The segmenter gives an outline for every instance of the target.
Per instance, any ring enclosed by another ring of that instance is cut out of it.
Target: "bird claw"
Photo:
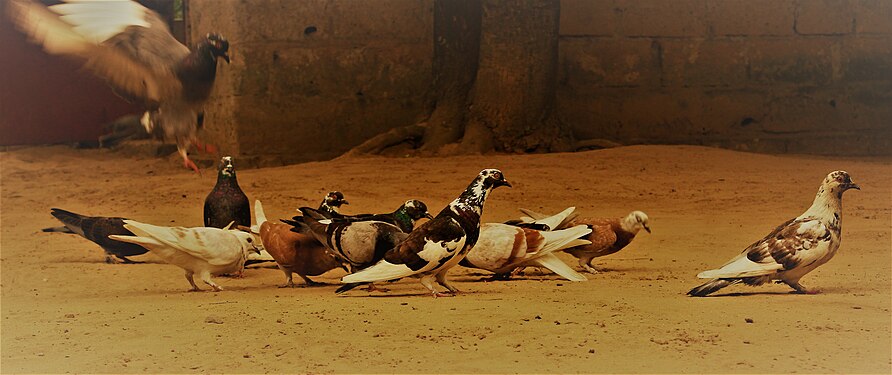
[[[600,272],[593,267],[586,265],[582,267],[583,270],[592,274],[599,274]]]
[[[373,284],[368,284],[367,288],[365,290],[368,292],[378,291],[379,292],[389,292],[389,289],[387,288],[378,287]]]
[[[452,292],[434,292],[436,293],[432,293],[432,295],[434,298],[443,297],[454,297],[456,293]]]

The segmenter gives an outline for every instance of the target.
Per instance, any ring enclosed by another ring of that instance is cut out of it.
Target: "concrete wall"
[[[625,143],[669,143],[702,144],[756,151],[854,155],[892,154],[892,0],[562,0],[558,101],[561,118],[575,129],[578,138],[605,138]],[[412,123],[427,112],[425,98],[430,85],[433,47],[433,0],[189,0],[188,19],[193,41],[214,29],[231,39],[233,64],[222,67],[208,112],[206,137],[221,145],[224,152],[287,162],[330,158],[387,129]]]
[[[892,0],[562,0],[560,57],[561,61],[560,112],[564,120],[572,124],[580,138],[607,138],[626,143],[677,143],[713,145],[755,151],[853,155],[892,154]]]
[[[205,138],[220,145],[223,152],[286,162],[324,159],[334,157],[367,139],[393,127],[413,124],[424,111],[424,98],[430,84],[432,57],[432,2],[428,0],[387,0],[365,1],[337,0],[190,0],[188,9],[189,27],[192,40],[197,41],[210,31],[220,32],[230,40],[232,62],[228,67],[222,62],[213,98],[207,111]]]

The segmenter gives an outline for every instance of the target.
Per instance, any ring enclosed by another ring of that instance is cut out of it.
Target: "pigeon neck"
[[[826,219],[839,218],[842,207],[842,202],[841,200],[843,191],[841,187],[832,187],[821,186],[816,196],[812,205],[800,218],[805,217],[814,217]]]
[[[409,216],[405,209],[405,207],[401,207],[401,208],[394,212],[393,215],[397,225],[402,230],[407,233],[411,231],[414,227],[414,222]]]
[[[218,178],[216,184],[218,186],[229,186],[233,185],[237,186],[238,184],[235,172],[236,171],[228,172],[225,170],[221,170],[219,174],[218,173]]]
[[[479,177],[473,181],[461,195],[449,204],[448,208],[454,212],[459,213],[472,212],[476,214],[478,218],[482,215],[483,206],[486,198],[492,188],[484,186],[483,179]]]
[[[339,212],[338,207],[333,206],[329,205],[326,201],[323,201],[320,205],[318,211],[327,212],[325,213],[334,214],[339,214]]]

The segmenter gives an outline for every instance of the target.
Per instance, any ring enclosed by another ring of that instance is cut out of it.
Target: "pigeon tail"
[[[319,222],[319,220],[327,220],[319,212],[311,208],[305,207],[301,207],[300,210],[303,214],[302,220],[294,220],[293,222],[299,224],[295,228],[300,227],[299,233],[307,234],[310,235],[322,244],[329,244],[327,229],[328,226]]]
[[[586,277],[568,266],[555,255],[553,254],[548,254],[533,260],[531,263],[537,266],[543,267],[550,270],[556,274],[567,279],[568,280],[576,282],[587,281]]]
[[[76,234],[76,233],[65,226],[61,226],[57,227],[50,227],[44,228],[40,231],[45,232],[54,232],[63,233]]]
[[[57,208],[51,208],[51,215],[61,222],[72,232],[80,235],[86,237],[84,231],[82,227],[83,221],[86,217],[75,213]]]
[[[591,244],[591,241],[578,239],[591,233],[593,230],[585,225],[578,225],[574,227],[557,231],[546,231],[540,232],[545,241],[544,246],[537,252],[540,254],[547,254],[564,249],[578,246]]]
[[[526,215],[521,217],[518,221],[521,223],[528,225],[541,225],[547,227],[547,229],[541,229],[551,231],[563,229],[580,215],[575,212],[576,207],[568,207],[567,209],[557,214],[550,216],[526,209],[520,207],[520,211]]]
[[[251,226],[251,231],[256,234],[259,234],[261,225],[267,221],[267,219],[261,203],[259,200],[255,200],[255,212],[256,224],[253,226]]]
[[[337,294],[341,294],[357,287],[369,283],[351,283],[340,286],[335,292]]]
[[[701,285],[690,290],[687,295],[698,297],[703,297],[715,292],[730,285],[736,284],[742,280],[739,279],[713,279]]]

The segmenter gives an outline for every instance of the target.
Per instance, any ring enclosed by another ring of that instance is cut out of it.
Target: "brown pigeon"
[[[260,200],[255,203],[255,215],[261,239],[265,249],[273,258],[286,277],[286,283],[279,287],[295,287],[291,275],[296,272],[305,282],[309,286],[318,284],[306,276],[318,276],[330,270],[340,267],[346,269],[342,264],[335,259],[321,243],[311,236],[291,231],[292,225],[267,221]]]
[[[648,222],[648,216],[640,211],[634,211],[622,218],[578,218],[567,224],[571,226],[580,225],[585,225],[592,229],[592,233],[580,239],[590,240],[592,244],[570,248],[564,251],[578,258],[580,267],[593,274],[599,272],[590,264],[594,258],[608,255],[618,252],[630,243],[641,229],[651,232]]]

